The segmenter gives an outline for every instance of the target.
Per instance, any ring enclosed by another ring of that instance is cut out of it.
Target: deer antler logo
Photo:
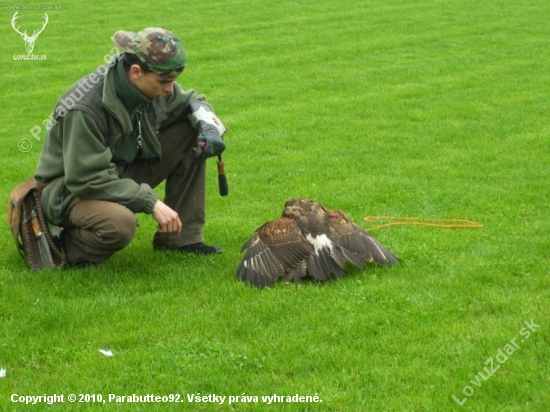
[[[34,30],[31,36],[27,35],[27,31],[21,32],[17,26],[16,28],[16,20],[19,16],[18,15],[18,11],[16,11],[12,18],[11,24],[14,30],[21,36],[25,43],[25,47],[28,54],[32,53],[35,46],[36,39],[39,35],[45,28],[48,22],[49,18],[46,13],[44,14],[45,20],[41,29],[39,30]]]

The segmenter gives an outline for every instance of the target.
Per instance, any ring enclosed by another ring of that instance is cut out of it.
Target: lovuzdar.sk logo
[[[27,54],[26,56],[22,55],[14,55],[14,60],[18,59],[25,60],[45,60],[45,55],[36,56],[32,54],[35,46],[35,43],[39,35],[43,32],[45,28],[48,23],[49,19],[48,15],[44,12],[44,21],[42,26],[39,30],[34,29],[32,35],[28,34],[26,29],[22,32],[17,24],[17,20],[19,16],[17,10],[13,16],[11,22],[12,27],[21,37],[25,43],[25,47]]]

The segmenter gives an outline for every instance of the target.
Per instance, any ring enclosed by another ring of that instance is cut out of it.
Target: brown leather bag
[[[34,178],[30,178],[13,189],[10,195],[7,214],[8,220],[17,249],[31,270],[41,270],[47,268],[54,268],[63,266],[66,261],[61,249],[61,245],[58,237],[51,234],[49,225],[43,212],[41,201],[42,188],[40,188]]]

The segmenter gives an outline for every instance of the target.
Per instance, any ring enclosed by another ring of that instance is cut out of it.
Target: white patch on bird
[[[307,234],[306,238],[315,248],[316,254],[319,249],[326,247],[330,249],[332,249],[333,242],[324,234],[314,237],[310,234]]]

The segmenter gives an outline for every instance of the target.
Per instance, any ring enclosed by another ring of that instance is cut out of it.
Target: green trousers
[[[178,247],[203,241],[202,231],[205,221],[205,197],[206,161],[194,161],[193,149],[196,144],[196,131],[187,123],[178,123],[160,132],[158,136],[162,149],[162,161],[152,164],[142,161],[137,161],[127,166],[122,177],[132,179],[139,183],[148,183],[153,189],[165,180],[165,194],[164,203],[177,212],[183,225],[181,234],[177,235],[156,232],[153,241],[156,246]],[[113,202],[97,200],[75,199],[67,210],[62,237],[65,251],[69,262],[76,263],[84,262],[101,263],[130,243],[137,229],[137,221],[134,213],[124,206]]]

